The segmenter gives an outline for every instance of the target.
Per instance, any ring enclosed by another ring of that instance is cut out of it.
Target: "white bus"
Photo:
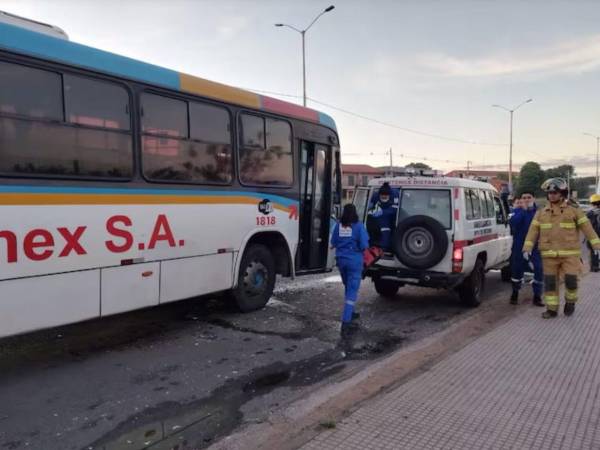
[[[286,276],[330,270],[332,261],[327,244],[333,215],[340,205],[341,191],[339,142],[334,121],[327,115],[292,104],[119,56],[7,23],[0,23],[0,337],[104,316],[216,292],[228,291],[243,312],[263,307],[271,296],[277,273]]]

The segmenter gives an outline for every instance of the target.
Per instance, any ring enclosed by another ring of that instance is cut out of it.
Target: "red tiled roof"
[[[508,170],[476,170],[456,169],[458,170],[453,170],[445,174],[445,176],[453,177],[461,173],[465,174],[468,173],[474,176],[496,176],[499,174],[508,174]],[[517,175],[520,173],[513,171],[513,175]]]
[[[350,173],[371,174],[383,174],[384,172],[383,170],[364,164],[342,164],[342,173]]]

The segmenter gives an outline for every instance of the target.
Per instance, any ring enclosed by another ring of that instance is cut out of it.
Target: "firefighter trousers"
[[[577,256],[570,256],[568,257],[551,257],[543,258],[544,282],[544,301],[548,310],[558,311],[560,300],[560,284],[564,279],[565,289],[565,301],[568,303],[576,303],[578,299],[578,281],[582,268],[581,259]]]

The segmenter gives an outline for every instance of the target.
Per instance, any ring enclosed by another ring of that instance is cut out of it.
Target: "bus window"
[[[132,135],[119,131],[86,128],[92,123],[77,122],[83,127],[75,128],[64,123],[62,108],[64,91],[67,95],[69,105],[75,105],[79,115],[91,116],[95,114],[94,105],[101,103],[105,110],[125,111],[129,101],[128,93],[120,88],[122,97],[118,100],[108,95],[98,101],[93,80],[87,80],[89,91],[78,89],[65,89],[74,85],[61,86],[62,78],[56,73],[0,62],[0,83],[10,88],[0,90],[0,172],[7,175],[35,175],[55,177],[75,177],[130,178],[133,172]],[[114,122],[107,111],[105,119],[93,123],[93,127],[115,128],[109,125]],[[17,116],[28,116],[30,120],[23,120]],[[98,82],[104,86],[114,87],[110,84]],[[129,129],[128,118],[124,126]],[[76,78],[64,75],[72,81]]]
[[[291,136],[291,126],[287,121],[272,119],[265,119],[256,115],[243,114],[241,118],[242,148],[240,148],[240,178],[243,183],[253,185],[268,185],[291,186],[293,182],[293,158]]]
[[[6,114],[26,116],[32,118],[47,119],[63,121],[62,95],[61,76],[57,73],[5,62],[0,62],[0,102],[0,114]]]
[[[221,183],[230,183],[233,177],[232,160],[232,150],[229,113],[225,108],[194,102],[189,102],[190,126],[190,137],[188,140],[188,106],[186,102],[145,93],[146,101],[144,105],[144,134],[142,138],[144,175],[149,179],[157,181],[169,181],[199,184]]]
[[[142,132],[157,135],[164,135],[172,137],[184,138],[188,138],[188,128],[187,107],[186,102],[152,94],[146,93],[142,95]]]
[[[72,75],[64,75],[64,89],[66,118],[67,122],[88,126],[112,129],[130,130],[129,101],[129,95],[123,87],[115,84]]]

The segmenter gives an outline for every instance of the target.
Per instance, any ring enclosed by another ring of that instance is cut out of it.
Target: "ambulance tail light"
[[[464,253],[463,249],[465,245],[464,242],[455,241],[453,245],[452,262],[452,269],[453,273],[461,273],[463,268]]]

